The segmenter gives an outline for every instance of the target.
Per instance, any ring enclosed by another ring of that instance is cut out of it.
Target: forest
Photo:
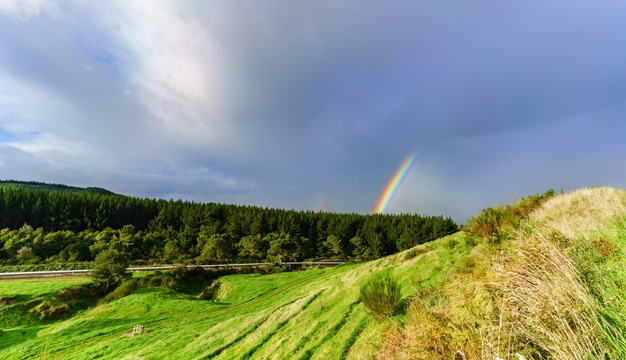
[[[0,182],[0,265],[72,263],[92,261],[98,253],[108,249],[122,251],[135,263],[218,263],[258,261],[345,260],[361,261],[379,258],[458,231],[458,225],[449,218],[441,216],[426,216],[413,214],[381,215],[344,214],[321,212],[285,210],[248,206],[193,202],[178,200],[146,199],[120,195],[98,188],[83,189],[61,185],[11,182]]]

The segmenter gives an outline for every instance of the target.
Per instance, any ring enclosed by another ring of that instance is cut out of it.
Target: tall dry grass
[[[606,324],[602,322],[601,308],[580,272],[579,266],[568,250],[592,239],[596,234],[626,213],[624,205],[626,197],[623,191],[611,188],[584,189],[552,198],[530,216],[528,222],[518,230],[514,243],[515,247],[508,262],[501,272],[503,304],[502,315],[506,324],[498,330],[509,334],[517,343],[530,345],[535,350],[526,356],[532,358],[544,358],[582,360],[611,358],[612,341],[606,337]]]
[[[575,264],[559,249],[547,239],[537,234],[530,239],[527,235],[520,247],[516,252],[516,260],[507,266],[506,271],[502,274],[504,303],[503,314],[507,325],[499,330],[506,332],[519,343],[531,344],[537,350],[532,354],[526,354],[531,358],[543,358],[580,360],[603,359],[605,344],[603,340],[597,315],[599,310],[597,305],[577,270]]]
[[[550,198],[520,223],[508,240],[500,244],[494,244],[485,238],[472,255],[477,259],[471,269],[460,268],[439,291],[438,301],[433,302],[430,294],[418,291],[407,312],[407,324],[386,333],[386,339],[376,359],[452,359],[525,360],[540,359],[571,360],[609,359],[621,360],[615,333],[619,337],[626,329],[616,329],[602,317],[606,312],[581,272],[580,258],[572,255],[584,248],[581,244],[591,243],[598,233],[612,222],[626,215],[626,192],[611,188],[580,190]]]

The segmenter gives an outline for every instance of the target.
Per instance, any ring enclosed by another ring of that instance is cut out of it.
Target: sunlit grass
[[[123,298],[85,311],[69,319],[50,323],[29,324],[36,327],[26,327],[27,335],[18,337],[11,333],[11,345],[0,349],[0,359],[34,358],[45,352],[46,359],[180,359],[182,355],[187,359],[364,359],[373,358],[380,345],[382,328],[404,320],[403,313],[386,322],[376,321],[360,302],[359,287],[375,271],[389,268],[402,287],[403,297],[410,297],[415,291],[415,282],[442,284],[454,267],[459,265],[471,250],[462,239],[461,234],[420,246],[419,255],[407,256],[407,251],[373,262],[266,275],[233,275],[222,277],[220,288],[214,301],[197,300],[193,294],[184,294],[163,288],[140,289]],[[4,292],[18,293],[28,291],[34,296],[54,291],[89,280],[82,278],[15,282],[18,287],[4,286]],[[132,337],[128,335],[136,324],[144,325],[146,333]],[[451,248],[449,238],[460,239]]]

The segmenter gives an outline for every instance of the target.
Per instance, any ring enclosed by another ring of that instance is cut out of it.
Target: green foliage
[[[302,248],[300,243],[297,238],[284,233],[273,233],[266,236],[266,240],[269,242],[268,259],[273,262],[277,263],[282,262],[295,261],[301,258]]]
[[[34,256],[33,251],[31,247],[21,247],[17,252],[16,257],[20,258],[21,259],[32,259]]]
[[[456,232],[458,227],[451,219],[438,216],[432,217],[416,215],[369,215],[308,212],[208,203],[203,204],[182,201],[142,199],[83,189],[36,183],[14,186],[14,182],[0,183],[0,266],[39,263],[54,263],[90,261],[103,251],[112,248],[125,253],[131,261],[168,262],[190,262],[268,261],[344,259],[366,260],[373,259]],[[34,257],[29,259],[16,256],[21,247],[31,247]]]
[[[64,185],[62,184],[52,184],[33,181],[0,180],[0,187],[8,188],[13,187],[11,188],[33,189],[51,191],[56,191],[75,192],[79,193],[83,192],[88,193],[101,194],[114,195],[114,193],[108,190],[102,188],[94,187],[90,187],[84,188]]]
[[[338,267],[270,274],[232,274],[191,268],[137,275],[137,288],[129,294],[106,305],[99,305],[83,312],[75,312],[66,320],[43,321],[31,317],[29,310],[16,310],[17,303],[0,307],[0,328],[10,329],[0,337],[0,359],[7,360],[38,358],[47,346],[49,358],[74,360],[98,357],[103,360],[134,358],[242,359],[247,353],[253,358],[352,360],[371,357],[376,353],[381,330],[390,323],[375,321],[359,300],[359,284],[380,269],[380,261],[348,264]],[[386,265],[395,268],[394,276],[410,296],[409,278],[418,273],[425,281],[439,283],[444,281],[451,270],[466,253],[465,243],[460,239],[453,253],[446,252],[443,240],[431,243],[432,251],[406,263],[402,254],[384,259]],[[11,296],[52,296],[61,287],[73,286],[77,281],[88,282],[88,278],[69,279],[57,278],[46,280],[0,281],[0,294]],[[219,290],[212,301],[202,301],[197,298],[219,275]],[[126,337],[136,324],[145,324],[149,332],[141,337]],[[196,277],[205,272],[202,282]],[[21,329],[27,331],[26,337],[20,334]]]
[[[103,283],[107,287],[117,284],[130,277],[130,273],[127,272],[127,268],[129,263],[127,256],[123,253],[116,250],[111,249],[101,252],[95,259],[93,267],[90,272],[90,276],[98,283]]]
[[[389,272],[385,271],[374,275],[364,284],[360,288],[361,300],[376,318],[383,319],[393,316],[398,310],[402,300],[402,296],[400,286],[397,281],[393,278]]]
[[[469,234],[487,238],[492,242],[496,243],[507,238],[513,230],[519,227],[522,220],[526,219],[530,214],[548,199],[556,194],[552,189],[540,195],[534,195],[524,198],[512,205],[507,205],[496,207],[484,208],[480,214],[470,219],[465,229]]]
[[[235,258],[235,248],[227,234],[212,234],[204,241],[204,245],[200,257],[200,261],[208,263],[226,263]],[[204,233],[202,231],[200,237],[202,237]]]
[[[427,252],[428,251],[426,248],[422,247],[416,247],[407,251],[404,257],[405,261],[406,260],[412,259]]]
[[[367,252],[367,243],[360,237],[356,236],[350,239],[350,244],[352,245],[353,249],[352,253],[353,257],[353,259],[357,261],[361,261],[365,259],[364,258]]]
[[[267,238],[262,237],[258,233],[254,235],[244,236],[236,246],[238,251],[239,257],[255,261],[259,261],[266,258],[269,247],[269,242]]]
[[[450,238],[447,238],[445,245],[448,250],[452,250],[456,247],[458,243],[457,239],[453,237],[448,237]]]
[[[328,255],[329,259],[334,260],[345,260],[346,256],[343,250],[344,247],[342,243],[341,239],[334,235],[328,235],[327,240],[322,243]]]

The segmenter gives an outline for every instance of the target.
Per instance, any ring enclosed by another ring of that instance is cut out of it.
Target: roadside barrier
[[[293,266],[335,266],[345,264],[345,262],[333,261],[315,261],[313,262],[290,262],[268,263],[269,262],[249,263],[221,264],[203,265],[186,265],[187,268],[192,268],[199,267],[208,269],[221,268],[259,267],[274,265],[280,266],[284,265],[290,268]],[[43,271],[17,272],[6,272],[0,273],[0,280],[17,279],[42,278],[72,276],[84,276],[89,274],[90,269],[81,269],[79,270],[65,270]],[[135,267],[126,268],[129,272],[133,272],[165,270],[170,270],[178,267],[180,265],[165,265],[163,266]]]

